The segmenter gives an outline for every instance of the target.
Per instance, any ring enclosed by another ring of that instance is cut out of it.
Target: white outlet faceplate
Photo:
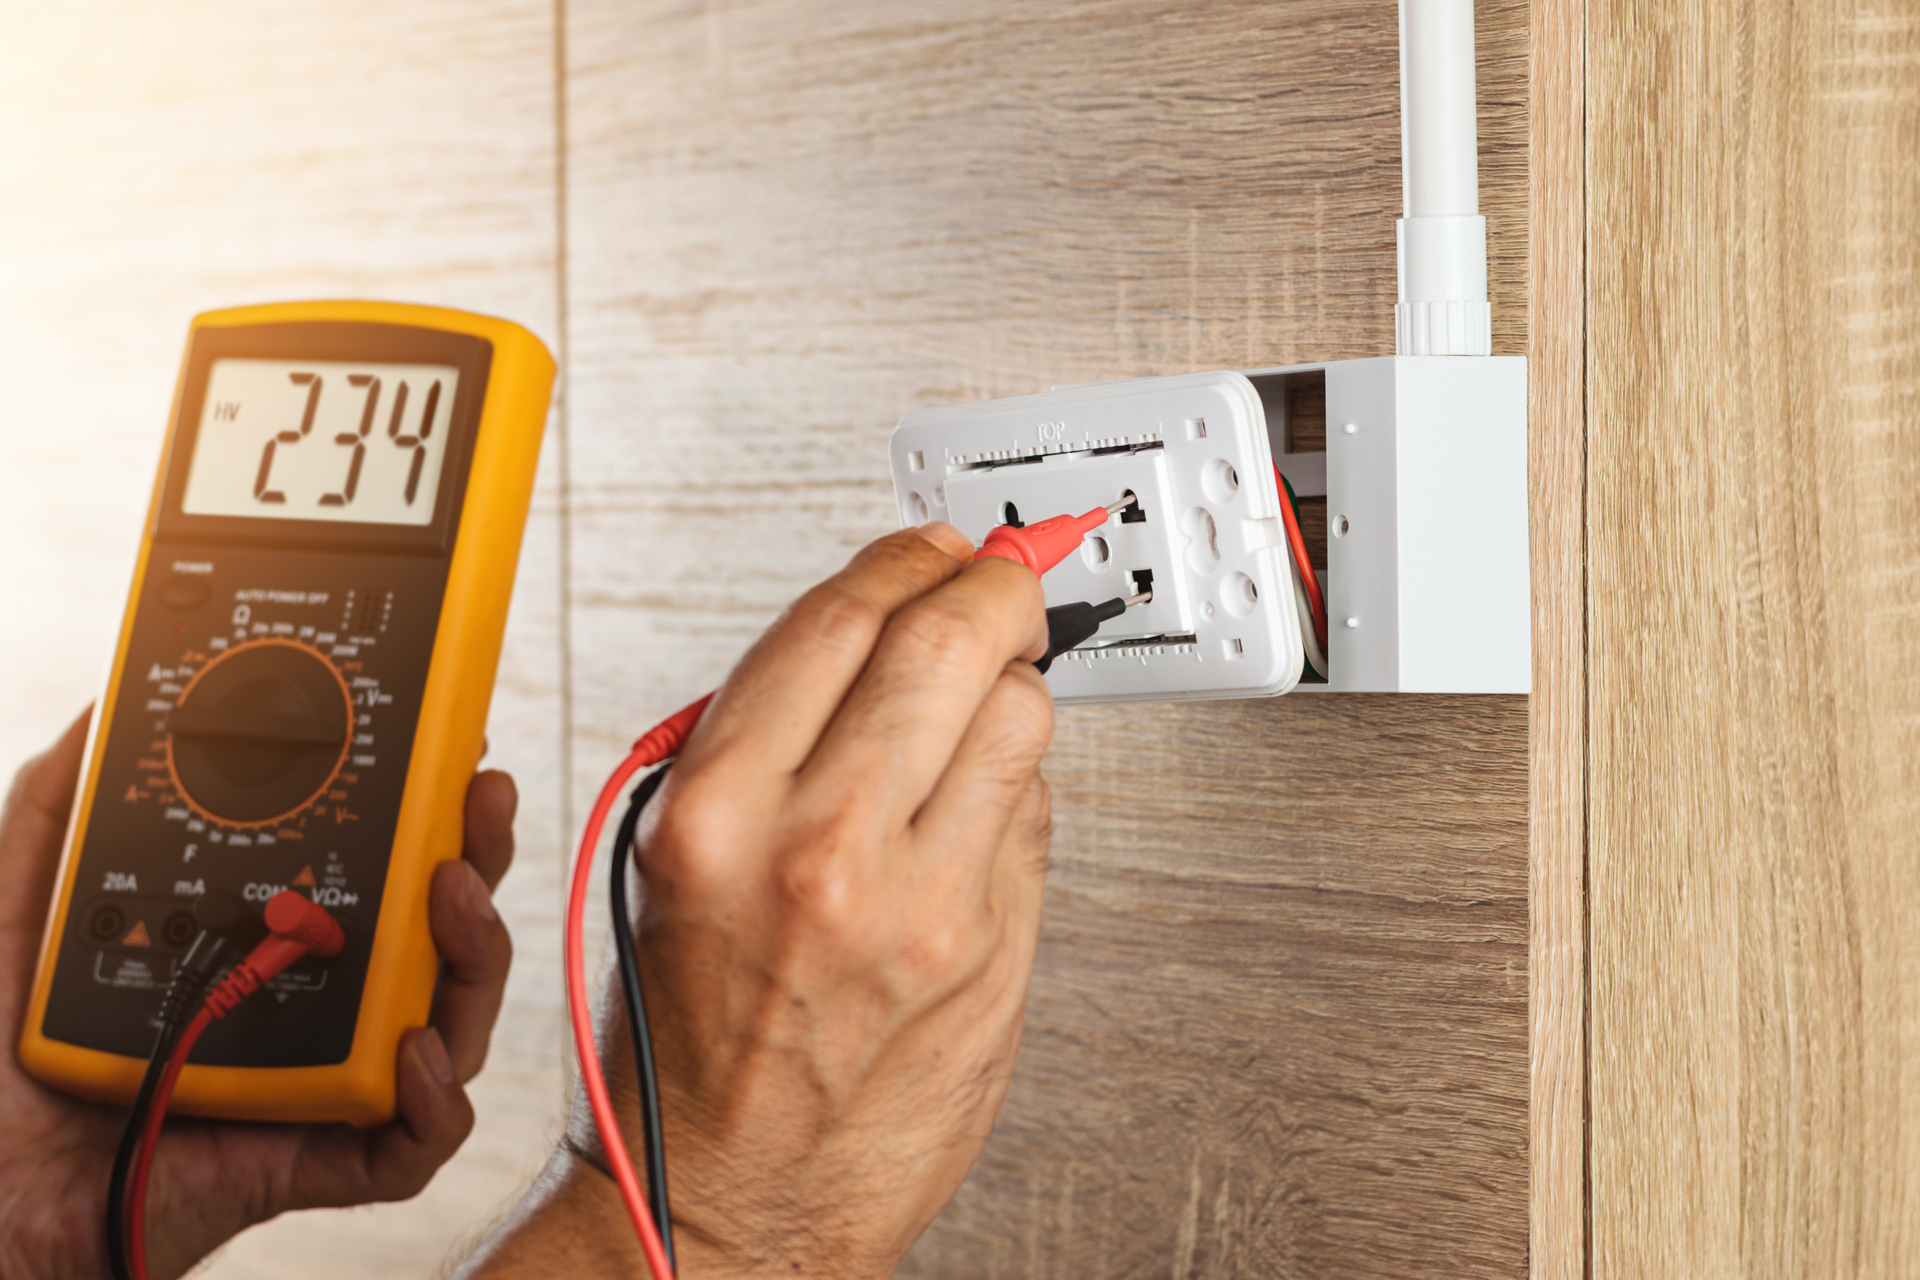
[[[1255,697],[1286,692],[1300,679],[1303,655],[1290,562],[1286,556],[1264,408],[1254,385],[1239,372],[1220,371],[1083,386],[1015,398],[917,411],[904,418],[891,438],[890,455],[901,519],[909,524],[945,519],[977,542],[1006,519],[1009,502],[1024,523],[1107,505],[1131,489],[1139,503],[1135,519],[1112,519],[1044,579],[1047,603],[1096,602],[1136,593],[1138,574],[1150,573],[1154,600],[1107,624],[1088,645],[1056,659],[1047,677],[1060,703]]]
[[[1327,681],[1298,683],[1301,691],[1527,693],[1531,683],[1525,360],[1517,357],[1385,357],[1234,372],[1224,371],[1059,388],[1044,394],[914,412],[895,429],[889,453],[902,521],[946,519],[978,542],[1014,508],[1025,523],[1107,504],[1131,488],[1139,500],[1139,520],[1111,521],[1096,532],[1101,541],[1050,572],[1044,580],[1048,605],[1132,594],[1135,573],[1152,572],[1154,602],[1109,623],[1089,646],[1055,660],[1048,677],[1060,702],[1104,702],[1264,696],[1294,689],[1303,664],[1298,610],[1271,468],[1276,460],[1305,504],[1325,500],[1327,570],[1322,576],[1330,611]],[[1325,449],[1291,451],[1296,401],[1324,419]]]

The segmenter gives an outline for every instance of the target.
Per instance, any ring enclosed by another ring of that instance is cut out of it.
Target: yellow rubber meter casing
[[[556,367],[533,334],[504,320],[440,308],[382,302],[320,301],[210,311],[194,320],[125,619],[96,715],[18,1051],[27,1070],[50,1085],[103,1102],[133,1099],[166,985],[195,932],[191,907],[202,893],[222,890],[258,904],[285,886],[309,893],[344,924],[349,942],[338,958],[300,963],[211,1029],[181,1075],[172,1104],[180,1112],[245,1120],[381,1122],[393,1116],[398,1038],[427,1020],[439,964],[428,930],[427,893],[434,866],[461,855],[465,792],[478,762]]]

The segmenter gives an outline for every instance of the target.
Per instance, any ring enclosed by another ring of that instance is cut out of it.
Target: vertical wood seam
[[[572,846],[574,829],[573,794],[572,542],[572,506],[570,416],[570,330],[568,194],[569,167],[567,10],[565,0],[553,0],[552,16],[554,75],[555,180],[554,185],[555,217],[556,374],[556,398],[553,415],[556,436],[559,582],[558,669],[560,708],[559,779],[560,850],[563,863]],[[563,896],[567,877],[562,876]]]
[[[1529,1272],[1537,1280],[1572,1280],[1590,1275],[1588,1158],[1587,767],[1585,264],[1585,4],[1537,0],[1531,11],[1529,302],[1530,457],[1535,609],[1535,680],[1530,712],[1530,1231]]]

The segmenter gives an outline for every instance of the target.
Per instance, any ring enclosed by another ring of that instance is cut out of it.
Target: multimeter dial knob
[[[167,720],[169,762],[181,793],[191,806],[217,822],[263,826],[293,815],[318,797],[338,773],[352,738],[354,716],[350,691],[338,671],[317,650],[290,640],[260,640],[234,648],[207,664],[187,686]]]

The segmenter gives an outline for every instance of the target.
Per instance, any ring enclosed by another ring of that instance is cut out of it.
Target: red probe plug
[[[206,996],[205,1005],[214,1017],[224,1017],[238,1003],[309,952],[325,959],[339,953],[346,940],[341,926],[317,903],[293,890],[282,890],[269,901],[263,915],[271,933]]]
[[[989,532],[975,558],[1000,557],[1022,564],[1037,575],[1044,575],[1080,546],[1088,532],[1107,522],[1110,516],[1136,503],[1135,495],[1129,492],[1116,502],[1105,507],[1093,509],[1079,516],[1061,515],[1022,527],[1002,525]]]

